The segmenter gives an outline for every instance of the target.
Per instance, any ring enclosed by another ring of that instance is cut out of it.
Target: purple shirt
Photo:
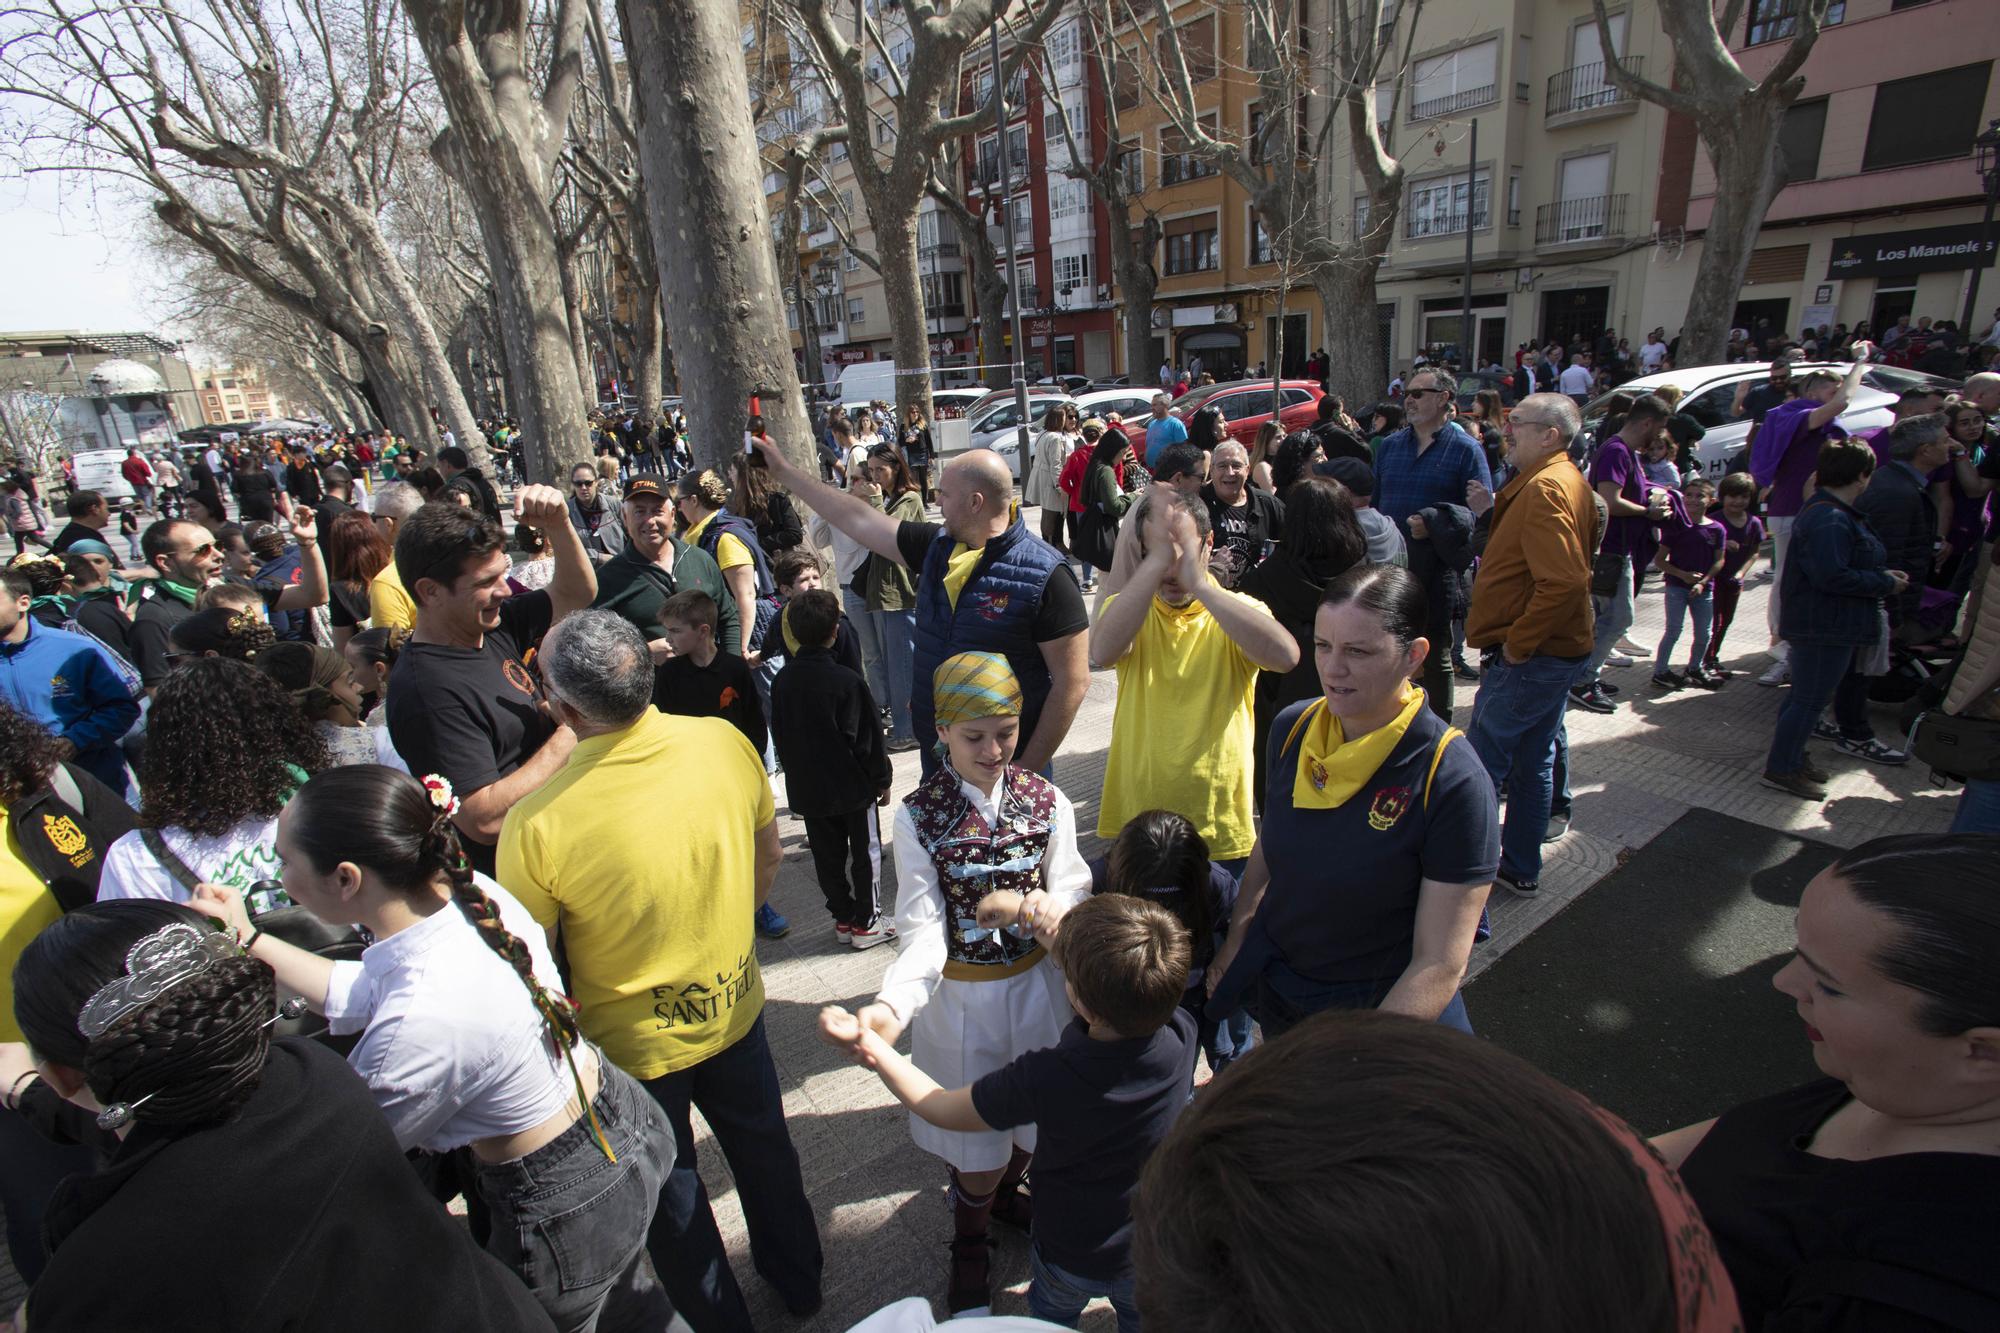
[[[1740,573],[1760,549],[1765,535],[1761,518],[1747,514],[1742,528],[1732,527],[1725,515],[1719,521],[1727,536],[1725,563],[1717,581],[1740,587]]]
[[[1816,430],[1809,425],[1809,416],[1823,404],[1801,397],[1769,410],[1760,428],[1752,450],[1750,470],[1758,485],[1771,488],[1765,507],[1769,517],[1795,517],[1804,505],[1804,485],[1816,470],[1819,447],[1825,440],[1846,438],[1847,431],[1835,422]]]
[[[1704,576],[1724,551],[1726,534],[1722,524],[1705,519],[1698,523],[1667,523],[1662,532],[1661,547],[1665,552],[1667,562],[1676,568]],[[1691,586],[1692,582],[1670,573],[1666,576],[1685,586]]]
[[[1647,495],[1647,481],[1638,460],[1626,442],[1615,435],[1599,444],[1588,479],[1594,491],[1600,483],[1609,482],[1618,485],[1621,497],[1636,505],[1645,505]],[[1631,555],[1636,560],[1649,560],[1652,554],[1654,521],[1646,515],[1613,516],[1608,521],[1602,547],[1605,553]]]

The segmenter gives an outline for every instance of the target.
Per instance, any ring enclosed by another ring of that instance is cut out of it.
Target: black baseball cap
[[[1375,475],[1372,466],[1352,456],[1337,456],[1313,464],[1314,473],[1340,482],[1353,496],[1372,497],[1375,485]]]
[[[627,499],[641,495],[650,495],[671,499],[671,491],[664,478],[656,474],[640,474],[632,477],[625,483],[624,494]]]

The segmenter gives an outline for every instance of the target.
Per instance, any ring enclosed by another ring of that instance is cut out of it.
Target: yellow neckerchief
[[[957,598],[972,574],[985,547],[970,547],[958,542],[949,556],[943,578],[943,585],[950,603],[955,611]]]
[[[1341,722],[1331,714],[1323,697],[1309,707],[1294,726],[1292,736],[1300,739],[1292,802],[1297,809],[1330,809],[1339,807],[1354,796],[1381,767],[1426,703],[1422,689],[1407,684],[1399,714],[1387,724],[1350,743],[1344,743]]]
[[[699,521],[689,526],[681,536],[684,543],[690,546],[698,546],[702,534],[715,515],[711,513]]]

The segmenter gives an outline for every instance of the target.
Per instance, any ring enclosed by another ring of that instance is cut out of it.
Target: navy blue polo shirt
[[[973,1083],[970,1096],[979,1117],[996,1130],[1035,1123],[1033,1241],[1048,1263],[1083,1278],[1108,1282],[1130,1276],[1131,1203],[1144,1164],[1191,1097],[1194,1056],[1199,1048],[1193,1019],[1177,1007],[1168,1022],[1147,1038],[1095,1041],[1080,1018],[1069,1023],[1056,1046],[1027,1053]]]
[[[1407,533],[1408,518],[1422,510],[1440,504],[1466,505],[1468,483],[1476,480],[1491,491],[1492,480],[1483,448],[1455,422],[1444,422],[1428,448],[1418,453],[1415,428],[1406,426],[1384,438],[1375,456],[1375,490],[1371,505],[1393,520]]]
[[[1281,712],[1267,740],[1270,778],[1260,835],[1271,877],[1256,916],[1279,957],[1295,972],[1321,982],[1394,980],[1410,963],[1420,882],[1427,878],[1445,884],[1491,883],[1499,861],[1499,831],[1495,787],[1467,738],[1460,736],[1445,748],[1424,800],[1434,752],[1448,725],[1422,708],[1375,775],[1345,804],[1328,810],[1294,808],[1293,793],[1299,742],[1286,746],[1301,715],[1318,700],[1305,700]]]

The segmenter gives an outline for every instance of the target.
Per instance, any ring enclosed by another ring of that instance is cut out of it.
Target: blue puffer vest
[[[749,551],[754,564],[757,594],[760,598],[774,595],[776,587],[771,568],[753,523],[746,518],[734,514],[726,508],[716,511],[702,532],[698,544],[699,548],[719,562],[719,541],[725,533],[737,537]]]
[[[1017,519],[1006,531],[989,541],[954,605],[945,593],[944,576],[956,540],[941,531],[927,553],[917,582],[911,711],[914,734],[921,738],[934,737],[933,680],[936,669],[949,655],[970,651],[996,651],[1007,657],[1025,696],[1019,743],[1031,737],[1053,681],[1032,630],[1049,577],[1063,561],[1060,553],[1034,535]]]

